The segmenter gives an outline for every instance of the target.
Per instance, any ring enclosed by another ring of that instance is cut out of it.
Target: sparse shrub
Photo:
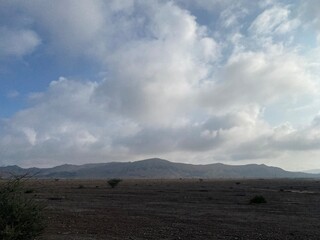
[[[261,195],[257,195],[255,196],[251,199],[250,200],[250,204],[258,204],[265,203],[267,202],[265,198]]]
[[[78,187],[78,189],[84,189],[85,188],[84,185],[80,184]]]
[[[106,182],[112,187],[110,188],[114,188],[123,180],[121,179],[113,178],[115,179],[111,179]]]
[[[34,190],[32,189],[28,189],[26,190],[25,191],[26,194],[34,193]]]
[[[46,199],[54,201],[60,201],[64,199],[61,197],[50,197]]]
[[[0,188],[0,239],[5,240],[31,240],[40,235],[44,228],[44,221],[42,213],[44,206],[42,205],[33,198],[23,193],[27,192],[23,188],[23,184],[22,180],[25,177],[15,177],[15,178],[4,183]]]

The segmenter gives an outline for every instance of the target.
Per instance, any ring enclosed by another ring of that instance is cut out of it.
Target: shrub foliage
[[[106,182],[112,187],[110,188],[114,188],[123,180],[115,178],[113,179],[111,179]]]
[[[250,200],[250,204],[255,204],[266,203],[266,199],[262,196],[261,195],[257,195]]]
[[[6,182],[0,186],[0,239],[5,240],[30,240],[40,235],[44,228],[44,221],[42,213],[43,205],[38,202],[29,194],[25,194],[25,190],[23,188],[23,177],[15,177],[15,178]]]

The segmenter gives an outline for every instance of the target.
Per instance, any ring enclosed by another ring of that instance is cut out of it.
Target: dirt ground
[[[200,181],[199,179],[189,180],[125,180],[112,190],[107,184],[105,180],[33,180],[28,183],[34,190],[35,197],[47,205],[45,212],[47,227],[40,240],[68,240],[77,239],[81,240],[98,239],[126,239],[130,240],[147,239],[238,239],[320,239],[320,182],[315,180],[206,180]],[[250,199],[256,195],[263,195],[268,203],[260,204],[249,204]]]

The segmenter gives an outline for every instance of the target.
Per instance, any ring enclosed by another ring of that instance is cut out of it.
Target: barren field
[[[77,239],[81,240],[100,239],[242,239],[319,239],[320,233],[320,182],[315,180],[202,180],[185,180],[124,180],[115,189],[111,189],[104,180],[32,180],[27,187],[34,189],[35,198],[45,202],[47,206],[45,213],[48,226],[40,239],[47,240]],[[250,199],[256,195],[263,195],[268,203],[260,204],[249,204]]]

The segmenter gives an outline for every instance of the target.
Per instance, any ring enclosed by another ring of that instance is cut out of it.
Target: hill
[[[15,166],[0,167],[0,176],[4,177],[8,177],[13,174],[16,175],[20,175],[25,173],[34,174],[39,178],[92,179],[97,179],[112,178],[116,177],[121,178],[179,178],[319,178],[320,174],[314,174],[299,172],[289,172],[277,167],[272,167],[262,164],[236,165],[227,165],[219,163],[203,165],[197,165],[181,163],[177,163],[157,158],[153,158],[134,162],[117,162],[90,164],[78,165],[72,165],[68,164],[50,168],[22,168]]]

